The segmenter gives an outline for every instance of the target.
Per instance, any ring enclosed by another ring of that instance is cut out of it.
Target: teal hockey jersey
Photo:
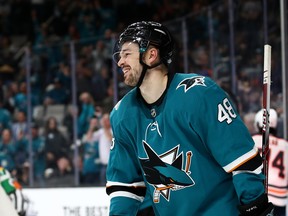
[[[111,113],[111,123],[114,136],[107,171],[107,193],[110,197],[110,215],[135,215],[145,196],[149,198],[153,206],[156,215],[167,216],[185,216],[189,215],[202,216],[234,216],[238,215],[237,205],[249,203],[264,193],[261,158],[247,129],[226,93],[210,78],[193,74],[175,74],[170,82],[161,102],[153,105],[147,105],[141,97],[137,88],[133,89],[118,102]]]

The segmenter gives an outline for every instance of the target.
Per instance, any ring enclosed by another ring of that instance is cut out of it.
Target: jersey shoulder
[[[211,78],[204,76],[192,73],[190,74],[184,74],[176,73],[170,85],[171,93],[171,95],[173,91],[174,98],[177,98],[174,100],[180,100],[185,101],[189,104],[198,104],[199,101],[203,101],[203,99],[207,100],[214,99],[210,97],[215,97],[215,95],[221,96],[222,98],[223,94],[223,91]]]
[[[214,85],[215,83],[210,77],[201,75],[194,73],[176,73],[174,77],[174,80],[176,80],[180,82],[179,84],[184,84],[189,82],[187,81],[191,81],[188,83],[193,86],[193,85],[196,86],[203,83],[203,81],[206,86]],[[184,83],[181,83],[182,82]]]
[[[134,110],[137,106],[137,90],[138,89],[134,88],[128,92],[114,107],[111,112],[110,117],[111,122],[114,123],[115,121],[119,121],[129,117],[129,116],[133,115],[133,108]]]
[[[201,93],[199,92],[204,92],[208,89],[213,86],[217,86],[215,82],[210,78],[206,76],[199,75],[194,73],[188,74],[185,73],[185,74],[178,73],[174,75],[173,82],[172,82],[176,90],[180,90],[182,89],[184,93],[192,92],[196,92]]]

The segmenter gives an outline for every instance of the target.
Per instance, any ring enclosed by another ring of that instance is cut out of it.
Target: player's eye
[[[130,54],[131,56],[131,52],[126,52],[122,54],[121,58],[127,58]]]

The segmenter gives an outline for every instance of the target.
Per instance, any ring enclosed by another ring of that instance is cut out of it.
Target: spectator
[[[106,95],[107,93],[107,95],[103,101],[102,100],[103,107],[103,111],[106,112],[110,113],[112,110],[115,104],[114,103],[114,83],[111,79],[107,88]]]
[[[73,140],[74,130],[74,121],[73,116],[77,115],[76,110],[75,108],[74,110],[74,106],[67,106],[67,109],[64,116],[62,123],[63,126],[67,128],[67,134],[69,139],[72,140]]]
[[[68,27],[68,33],[65,37],[65,40],[69,42],[72,40],[73,41],[78,41],[80,39],[80,35],[76,25],[75,23],[70,23]]]
[[[6,67],[6,71],[14,72],[15,70],[15,66],[13,60],[13,54],[16,50],[16,48],[13,42],[12,41],[11,36],[6,34],[6,35],[2,33],[0,39],[0,46],[1,52],[0,61],[0,65],[5,65]]]
[[[254,122],[255,113],[253,112],[251,112],[246,114],[243,117],[244,124],[245,124],[251,135],[253,135],[259,131],[255,129]]]
[[[84,92],[88,92],[91,94],[93,93],[92,89],[95,87],[93,87],[92,78],[93,71],[91,68],[89,64],[90,62],[86,56],[84,55],[82,55],[77,61],[76,70],[77,68],[77,90],[79,95]],[[83,47],[82,51],[83,53],[83,49],[86,50]]]
[[[15,164],[17,171],[17,177],[19,181],[23,184],[28,185],[29,181],[29,171],[30,167],[29,160],[29,143],[27,137],[25,137],[23,131],[20,131],[15,142],[15,157],[14,155]],[[44,172],[46,164],[45,163],[44,147],[45,147],[44,137],[39,135],[38,126],[39,125],[33,124],[32,123],[31,130],[32,140],[33,162],[33,169],[34,175],[36,179],[40,186],[44,186]]]
[[[80,95],[79,99],[80,103],[80,114],[78,118],[77,125],[78,123],[78,137],[81,138],[87,131],[89,126],[89,122],[95,111],[94,106],[94,101],[90,93],[86,92],[84,92]]]
[[[110,123],[110,116],[108,113],[104,113],[101,119],[101,128],[95,131],[95,124],[94,127],[90,123],[90,127],[87,133],[86,141],[91,142],[99,142],[99,159],[101,164],[100,179],[100,183],[101,185],[105,185],[106,181],[106,170],[109,158],[110,150],[110,148],[112,144],[112,131]]]
[[[106,46],[106,45],[103,40],[98,40],[95,48],[92,52],[93,61],[94,67],[94,71],[95,69],[96,73],[100,73],[102,67],[106,66],[106,64],[107,60],[111,57],[110,52],[110,51]]]
[[[94,74],[93,79],[92,77],[93,91],[92,89],[93,94],[93,98],[94,98],[96,102],[98,102],[106,98],[107,94],[106,93],[109,81],[110,76],[108,67],[107,66],[103,66],[100,71],[100,72]]]
[[[26,114],[27,110],[27,89],[26,89],[27,87],[26,82],[21,82],[19,88],[19,92],[17,92],[14,98],[14,105],[17,110],[24,111]]]
[[[210,67],[209,62],[209,57],[207,51],[208,50],[204,48],[206,47],[200,47],[196,49],[192,52],[192,53],[194,61],[193,70],[193,72],[201,75],[206,76],[213,77],[212,70]]]
[[[19,90],[19,88],[17,83],[13,81],[9,82],[8,81],[6,95],[4,95],[4,98],[3,103],[5,108],[10,111],[11,114],[14,113],[15,109],[15,97]]]
[[[28,164],[29,158],[29,143],[27,138],[24,133],[24,131],[19,131],[19,133],[16,140],[14,141],[15,145],[15,155],[14,157],[15,165],[17,172],[17,179],[23,184],[28,185],[29,181],[29,162]]]
[[[19,136],[27,136],[28,132],[27,124],[26,119],[26,113],[23,111],[18,111],[16,114],[16,119],[14,123],[12,125],[12,132],[14,140],[18,140],[19,138]]]
[[[88,141],[87,136],[88,135],[89,136],[97,130],[99,126],[98,118],[95,117],[90,119],[90,123],[88,131],[83,137],[83,144],[84,154],[83,161],[82,176],[83,180],[82,180],[84,184],[100,184],[100,171],[101,167],[99,155],[99,144],[98,140],[94,141],[90,139]]]
[[[1,166],[7,169],[15,176],[16,174],[16,169],[14,160],[15,152],[15,145],[13,141],[11,129],[4,129],[2,132],[2,134],[0,142],[0,166]]]
[[[9,111],[3,107],[3,98],[4,97],[0,98],[0,134],[2,133],[3,129],[11,128],[12,120],[11,115]]]
[[[95,26],[94,20],[95,22],[93,15],[87,10],[83,10],[77,20],[77,29],[79,29],[80,38],[85,38],[94,37],[96,32]]]
[[[44,175],[46,165],[45,154],[44,149],[45,151],[45,141],[44,136],[40,135],[39,132],[39,127],[38,125],[34,123],[31,127],[32,142],[33,156],[33,162],[34,176],[36,180],[42,188],[45,184]]]
[[[46,93],[44,97],[44,105],[48,105],[59,104],[67,104],[69,100],[69,95],[67,91],[68,91],[63,85],[62,81],[55,77],[54,82],[50,87],[46,89]]]
[[[71,86],[71,79],[70,68],[68,64],[63,62],[60,62],[59,65],[59,69],[57,73],[56,74],[56,79],[58,79],[61,84],[62,82],[64,89],[66,89],[68,95],[70,96]]]
[[[72,169],[70,160],[69,155],[69,146],[64,136],[60,131],[58,128],[57,122],[56,118],[50,116],[47,120],[45,130],[45,155],[47,166],[45,171],[48,176],[52,173],[56,175],[63,175],[70,172]]]
[[[28,147],[29,145],[27,137],[28,135],[28,125],[26,121],[26,115],[25,111],[21,110],[16,112],[16,119],[14,123],[12,125],[12,129],[13,139],[15,150],[14,157],[15,167],[17,171],[17,177],[19,181],[23,184],[28,184],[28,180],[29,173],[26,165],[28,165],[29,155]]]

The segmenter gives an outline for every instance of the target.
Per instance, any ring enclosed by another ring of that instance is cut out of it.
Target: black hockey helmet
[[[167,67],[172,61],[174,45],[174,41],[169,31],[166,27],[159,23],[151,21],[140,21],[142,22],[137,22],[130,25],[126,28],[120,36],[119,40],[116,44],[117,48],[116,49],[120,51],[122,44],[128,41],[131,41],[138,44],[139,46],[140,53],[144,53],[151,44],[160,50],[161,63],[164,63]]]

